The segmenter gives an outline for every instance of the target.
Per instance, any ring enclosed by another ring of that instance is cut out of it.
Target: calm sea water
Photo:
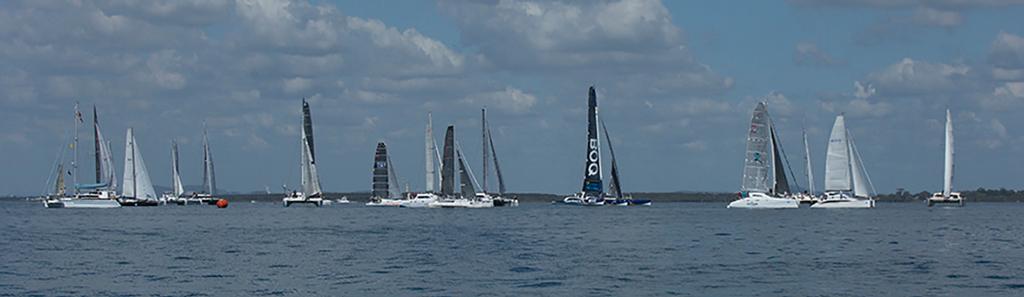
[[[235,201],[228,209],[177,206],[104,210],[44,209],[39,203],[3,202],[0,207],[0,296],[568,296],[1024,296],[1024,205],[971,203],[965,208],[927,208],[922,204],[879,204],[875,210],[794,210],[772,211],[726,210],[721,203],[663,203],[648,207],[622,208],[584,208],[537,204],[483,210],[370,208],[354,205],[319,208],[295,207],[286,209],[275,203],[252,204]]]

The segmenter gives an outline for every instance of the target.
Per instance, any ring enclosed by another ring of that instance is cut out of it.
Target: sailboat
[[[171,143],[171,156],[172,164],[171,162],[172,175],[171,192],[166,193],[162,196],[162,200],[169,204],[175,204],[184,205],[189,203],[188,198],[182,196],[184,193],[184,188],[181,180],[178,160],[178,147],[176,141],[172,140]]]
[[[600,137],[597,126],[598,120],[598,110],[596,92],[592,85],[588,90],[587,137],[583,184],[581,191],[571,196],[566,197],[561,201],[566,204],[593,206],[604,205],[604,190],[602,178],[602,169],[600,149]]]
[[[198,199],[200,203],[206,204],[215,205],[220,198],[215,197],[217,188],[214,167],[214,162],[209,143],[208,134],[205,123],[204,122],[203,133],[203,179],[202,192],[193,194],[193,199]]]
[[[826,163],[825,188],[825,197],[817,203],[810,208],[873,208],[875,203],[869,190],[870,183],[864,167],[851,135],[846,128],[844,115],[840,114],[836,117],[829,141]]]
[[[941,193],[935,193],[926,201],[929,207],[935,204],[942,204],[951,203],[960,206],[964,206],[965,202],[965,198],[958,192],[952,192],[953,173],[954,165],[953,128],[950,110],[946,109],[945,141],[944,167],[943,190]]]
[[[124,171],[122,195],[117,201],[123,206],[155,206],[159,205],[159,201],[154,189],[142,156],[141,152],[134,136],[133,129],[129,128],[126,134],[125,159],[124,161],[125,167]]]
[[[441,198],[427,205],[431,208],[488,208],[494,206],[493,201],[490,197],[477,192],[476,182],[471,170],[468,166],[462,151],[461,146],[454,142],[454,126],[449,125],[446,130],[441,170],[442,174],[441,193]],[[455,162],[458,162],[459,182],[459,192],[455,192]]]
[[[304,98],[302,101],[302,112],[303,112],[300,142],[300,153],[301,191],[291,191],[287,196],[283,198],[283,203],[285,207],[289,206],[296,203],[305,204],[312,204],[319,207],[325,205],[317,171],[311,118],[310,107]]]
[[[518,199],[514,197],[505,197],[506,188],[499,164],[491,132],[486,117],[486,109],[481,109],[482,121],[481,127],[482,139],[482,159],[483,171],[482,178],[483,182],[481,195],[489,198],[493,201],[495,206],[518,206]],[[493,195],[488,192],[488,185],[489,165],[492,161],[495,175],[498,182],[498,192]]]
[[[765,102],[759,102],[754,110],[748,131],[746,155],[743,177],[739,199],[730,203],[726,208],[747,208],[762,209],[799,208],[799,201],[784,196],[789,193],[789,185],[786,177],[778,142],[773,123],[770,119]]]
[[[394,171],[387,150],[387,145],[383,142],[378,142],[374,157],[372,180],[372,189],[370,201],[365,204],[367,206],[386,206],[397,207],[401,205],[402,201],[400,192],[397,185],[397,177]]]
[[[605,196],[605,205],[625,206],[632,205],[639,205],[648,206],[652,205],[652,201],[645,199],[635,199],[625,196],[622,191],[620,176],[614,151],[611,138],[608,131],[607,127],[603,121],[600,122],[605,136],[611,158],[611,172],[612,182],[609,187],[609,191],[610,196]]]
[[[407,208],[426,208],[433,202],[438,201],[441,197],[436,192],[435,185],[441,185],[442,181],[437,173],[438,169],[436,165],[441,158],[438,154],[437,146],[433,136],[432,117],[428,112],[425,134],[425,166],[426,170],[425,181],[425,191],[417,194],[410,199],[402,201],[399,206]]]
[[[74,181],[75,194],[69,197],[62,189],[60,196],[52,196],[44,200],[44,205],[48,208],[116,208],[122,206],[117,200],[115,173],[113,167],[112,154],[108,143],[103,137],[99,127],[96,107],[93,108],[94,147],[95,151],[96,182],[92,184],[78,184],[77,156],[79,124],[83,121],[76,101],[75,108],[75,131],[74,142],[70,145],[75,149],[72,174]],[[59,173],[58,181],[63,184],[63,167]],[[59,187],[63,189],[63,185]]]
[[[801,204],[813,204],[818,202],[819,198],[815,196],[813,173],[809,145],[806,130],[804,130],[802,134],[803,138],[805,162],[805,173],[808,184],[808,189],[804,192],[795,194],[794,198],[798,200]]]

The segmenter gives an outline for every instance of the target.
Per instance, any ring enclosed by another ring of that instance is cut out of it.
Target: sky
[[[478,175],[481,171],[480,109],[486,107],[505,180],[511,192],[571,193],[580,190],[584,163],[586,94],[592,84],[597,90],[602,118],[607,124],[622,172],[624,191],[737,191],[741,180],[746,132],[755,103],[765,100],[798,183],[806,187],[801,133],[807,130],[817,189],[822,187],[826,143],[835,116],[842,113],[877,192],[941,190],[944,110],[952,109],[956,141],[955,189],[1020,188],[1024,169],[1024,132],[1014,129],[1024,123],[1024,0],[659,1],[649,0],[581,1],[292,1],[270,0],[100,1],[0,1],[0,195],[35,195],[50,189],[46,180],[74,133],[74,104],[79,101],[87,124],[96,105],[103,132],[112,143],[117,171],[121,176],[125,130],[132,126],[154,184],[170,185],[170,140],[179,142],[184,183],[201,184],[201,127],[208,125],[220,191],[247,192],[298,184],[301,99],[307,98],[312,108],[320,180],[326,191],[370,191],[372,157],[378,140],[387,142],[398,175],[416,191],[424,188],[424,130],[428,111],[433,115],[435,137],[440,139],[446,125],[455,124],[457,138]],[[92,177],[91,130],[87,125],[81,134],[79,171],[86,182]]]

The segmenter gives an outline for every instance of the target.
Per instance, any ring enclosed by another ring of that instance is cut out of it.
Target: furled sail
[[[604,190],[603,188],[601,164],[600,159],[600,142],[598,128],[598,111],[596,91],[592,85],[588,92],[588,115],[587,137],[585,166],[582,192],[588,196],[601,196]]]
[[[791,193],[789,184],[783,162],[783,156],[780,152],[780,146],[774,126],[770,126],[770,131],[772,148],[773,170],[774,181],[773,190],[774,193],[779,195]]]
[[[770,128],[768,122],[768,116],[766,106],[764,102],[759,102],[755,108],[752,115],[751,124],[748,130],[746,154],[741,191],[750,192],[758,192],[765,193],[769,192],[769,166],[771,166],[771,158],[769,150],[769,134]]]
[[[454,126],[449,125],[446,131],[444,141],[443,153],[441,171],[442,178],[441,181],[441,196],[451,196],[455,194],[454,183],[455,166],[454,165],[455,160],[454,135]]]
[[[836,117],[829,141],[827,152],[825,179],[825,192],[843,192],[852,190],[849,147],[845,125],[844,115],[841,114]]]
[[[944,168],[943,193],[943,197],[950,197],[952,191],[953,175],[954,164],[953,163],[954,158],[953,127],[950,110],[947,108],[946,114],[945,137]]]
[[[156,195],[147,170],[133,133],[133,128],[128,128],[126,138],[124,182],[122,196],[139,199],[155,199]]]
[[[380,198],[386,197],[390,197],[389,192],[389,167],[390,163],[387,154],[387,148],[385,142],[379,142],[375,151],[374,160],[372,182],[372,196]]]

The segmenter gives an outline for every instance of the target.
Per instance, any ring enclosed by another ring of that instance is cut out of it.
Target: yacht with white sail
[[[300,153],[301,191],[290,191],[287,196],[282,199],[284,207],[287,207],[293,204],[311,204],[319,207],[325,205],[323,194],[318,177],[316,164],[310,107],[304,98],[302,101],[302,125],[300,141]]]
[[[203,179],[202,192],[194,193],[190,199],[197,200],[202,204],[206,204],[215,205],[221,198],[216,197],[217,193],[216,180],[214,168],[214,163],[209,141],[208,134],[205,122],[203,125],[203,141],[202,145],[203,149]]]
[[[506,188],[503,176],[501,171],[492,136],[486,115],[486,109],[481,109],[482,135],[482,191],[476,194],[484,199],[490,199],[494,202],[494,206],[518,206],[518,199],[515,197],[510,197],[506,195]],[[498,193],[489,193],[488,188],[488,177],[490,173],[489,166],[492,161],[495,175],[498,183]]]
[[[123,206],[156,206],[160,204],[159,200],[155,192],[140,150],[133,132],[133,128],[128,128],[126,135],[125,158],[124,162],[125,166],[123,181],[122,193],[117,201]]]
[[[821,199],[816,194],[814,186],[813,172],[812,168],[811,157],[807,135],[806,130],[803,130],[803,138],[805,158],[805,173],[808,183],[808,187],[806,191],[801,193],[797,193],[793,195],[793,198],[798,200],[802,204],[812,204],[816,203]]]
[[[775,209],[786,208],[799,208],[799,201],[786,196],[789,192],[789,187],[776,133],[774,126],[769,116],[765,102],[759,102],[754,110],[748,132],[746,154],[743,177],[739,199],[730,203],[727,208]]]
[[[391,159],[388,154],[386,143],[382,142],[378,142],[374,157],[374,161],[372,173],[372,190],[370,200],[364,205],[369,206],[383,206],[396,207],[400,206],[403,201],[397,182],[397,176],[391,163]]]
[[[596,91],[592,85],[588,91],[587,133],[587,137],[583,185],[581,191],[563,199],[562,203],[571,205],[600,206],[605,203],[601,157],[600,148],[600,136],[598,130],[598,109]]]
[[[825,188],[825,197],[810,208],[873,208],[875,204],[868,187],[873,188],[855,145],[852,136],[846,127],[844,114],[840,114],[836,117],[829,141],[826,163]]]
[[[958,192],[953,192],[952,189],[954,163],[953,130],[951,114],[948,108],[946,112],[944,164],[944,169],[943,188],[942,192],[935,193],[926,201],[929,207],[935,204],[955,204],[958,206],[964,206],[966,199]]]
[[[435,140],[433,136],[432,121],[432,116],[428,112],[425,134],[425,166],[426,170],[425,181],[425,192],[416,194],[410,199],[402,201],[399,206],[406,208],[427,208],[430,203],[437,201],[441,197],[436,193],[435,185],[439,185],[443,183],[440,177],[437,173],[438,169],[436,165],[440,160]]]
[[[75,195],[66,195],[63,184],[63,161],[60,162],[57,179],[59,180],[60,195],[51,195],[44,199],[44,206],[48,208],[116,208],[122,206],[117,200],[115,174],[113,166],[112,155],[109,144],[103,137],[99,127],[96,107],[93,108],[94,147],[95,151],[96,182],[92,184],[78,184],[78,178],[77,157],[79,123],[84,122],[76,102],[75,109],[75,132],[74,141],[70,144],[74,151],[74,158],[72,162],[72,174],[74,181]]]
[[[166,204],[173,204],[184,205],[188,204],[187,198],[183,196],[184,192],[184,187],[181,180],[179,168],[178,155],[178,149],[177,142],[172,139],[171,142],[171,161],[172,180],[170,192],[164,193],[161,199]]]
[[[486,194],[482,195],[476,191],[476,182],[470,169],[467,165],[460,146],[454,142],[454,126],[449,125],[446,131],[442,161],[442,177],[441,198],[427,205],[431,208],[488,208],[494,206],[493,200]],[[455,162],[458,162],[460,192],[456,193],[454,187],[455,183],[454,168]]]

